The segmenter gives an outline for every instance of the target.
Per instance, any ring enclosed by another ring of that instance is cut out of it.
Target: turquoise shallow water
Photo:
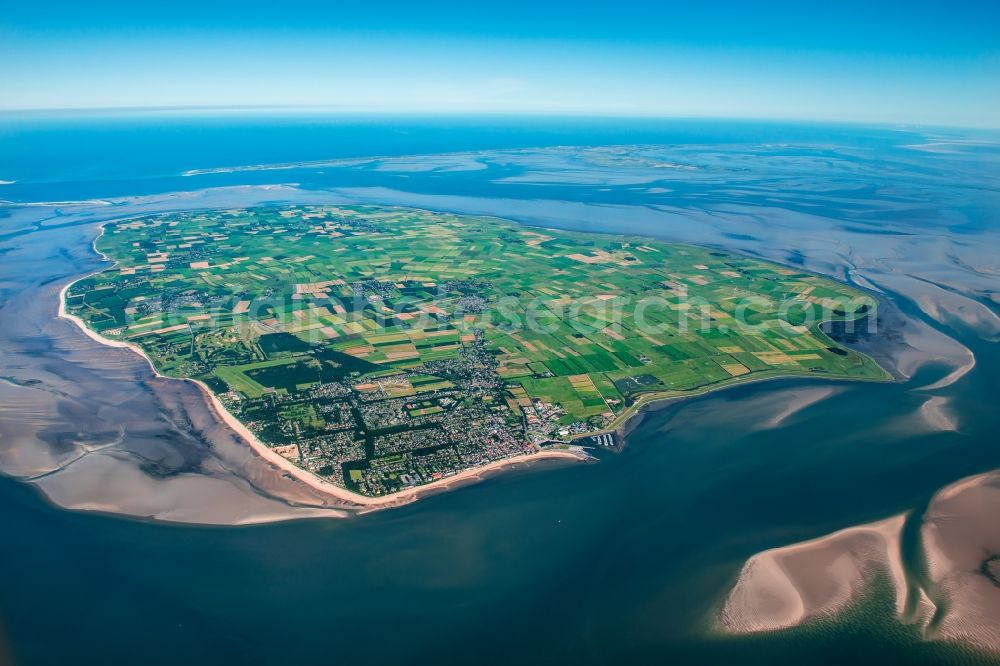
[[[0,178],[21,180],[0,193],[13,201],[54,201],[160,193],[237,184],[296,183],[310,196],[332,196],[506,215],[526,222],[607,231],[625,230],[730,247],[849,279],[858,273],[895,288],[881,295],[888,318],[868,347],[892,362],[904,334],[925,326],[953,345],[936,348],[939,361],[913,365],[910,380],[891,384],[823,383],[787,380],[741,387],[649,411],[628,435],[626,449],[586,465],[543,465],[507,473],[405,507],[343,520],[312,520],[236,528],[174,525],[57,508],[23,479],[0,477],[0,565],[7,574],[0,596],[0,634],[13,663],[274,663],[571,662],[971,663],[982,659],[951,646],[921,642],[915,630],[899,626],[878,589],[845,617],[770,636],[726,638],[713,631],[713,615],[744,560],[756,552],[921,507],[940,486],[1000,465],[995,380],[1000,360],[987,322],[930,317],[911,286],[891,282],[896,274],[916,274],[994,313],[995,274],[981,270],[995,246],[999,192],[986,165],[998,157],[985,148],[944,157],[898,147],[927,139],[917,133],[845,128],[705,124],[541,127],[527,120],[504,126],[432,121],[307,131],[277,119],[257,119],[250,128],[264,148],[236,150],[242,124],[105,120],[99,129],[64,119],[3,129],[17,150],[4,151]],[[140,363],[123,361],[108,373],[104,349],[74,346],[74,330],[50,322],[58,285],[99,265],[88,249],[94,220],[141,210],[132,202],[94,209],[65,206],[2,209],[0,224],[0,343],[5,402],[0,412],[0,459],[11,473],[28,445],[68,452],[81,440],[108,441],[123,427],[125,443],[111,452],[160,480],[206,470],[212,440],[177,435],[186,403],[168,403]],[[644,166],[578,158],[579,150],[529,151],[482,158],[487,168],[455,170],[378,163],[181,177],[183,169],[358,155],[564,145],[639,143],[663,143],[672,160],[697,169],[648,173]],[[915,390],[948,375],[955,345],[971,350],[978,364],[956,383],[929,393]],[[959,431],[934,430],[918,414],[930,394],[945,397]],[[135,145],[160,147],[156,154],[125,150],[125,135]],[[301,138],[318,133],[320,150],[303,148]],[[781,418],[803,396],[815,401]],[[113,476],[93,480],[93,498]],[[181,432],[198,434],[193,415]]]

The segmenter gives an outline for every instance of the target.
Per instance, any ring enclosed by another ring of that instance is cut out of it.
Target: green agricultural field
[[[872,360],[830,340],[818,325],[829,320],[863,321],[874,314],[876,301],[847,285],[785,267],[709,249],[627,237],[574,233],[525,227],[512,222],[408,209],[358,206],[291,206],[157,215],[108,224],[97,245],[116,265],[72,285],[66,296],[67,309],[104,337],[138,344],[163,374],[202,380],[265,444],[301,467],[358,492],[376,495],[427,483],[491,461],[535,451],[540,446],[600,432],[621,422],[642,402],[757,378],[794,375],[874,381],[888,377]]]

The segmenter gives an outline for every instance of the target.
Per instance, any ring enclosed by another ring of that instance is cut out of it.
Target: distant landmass
[[[65,311],[107,342],[136,347],[162,375],[196,380],[214,396],[219,412],[266,456],[334,492],[348,491],[350,497],[387,497],[483,468],[540,455],[580,456],[579,444],[614,446],[614,430],[649,400],[687,395],[748,380],[791,375],[875,381],[889,377],[874,361],[829,339],[818,325],[833,318],[849,323],[874,313],[876,300],[852,288],[812,274],[714,250],[641,238],[566,232],[527,227],[509,221],[391,207],[290,206],[163,214],[109,223],[95,246],[116,265],[71,285],[65,293]]]

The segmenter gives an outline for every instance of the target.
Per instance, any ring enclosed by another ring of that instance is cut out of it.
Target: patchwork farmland
[[[267,446],[302,468],[352,491],[374,496],[428,483],[476,466],[562,444],[618,424],[640,402],[763,377],[796,375],[879,380],[887,376],[872,360],[832,341],[818,327],[823,320],[871,317],[876,302],[844,284],[777,265],[707,249],[650,240],[529,228],[507,221],[409,209],[360,206],[289,206],[164,214],[109,223],[96,246],[116,265],[73,284],[66,294],[66,308],[102,336],[140,346],[161,374],[200,380]]]

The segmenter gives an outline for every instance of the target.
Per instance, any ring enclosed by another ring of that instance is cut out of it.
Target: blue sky
[[[502,3],[452,2],[279,3],[273,2],[55,2],[9,3],[0,14],[0,109],[101,107],[285,105],[330,107],[344,111],[558,113],[807,119],[1000,127],[1000,3],[953,1],[940,3],[855,1],[739,2],[551,2],[514,0]]]

